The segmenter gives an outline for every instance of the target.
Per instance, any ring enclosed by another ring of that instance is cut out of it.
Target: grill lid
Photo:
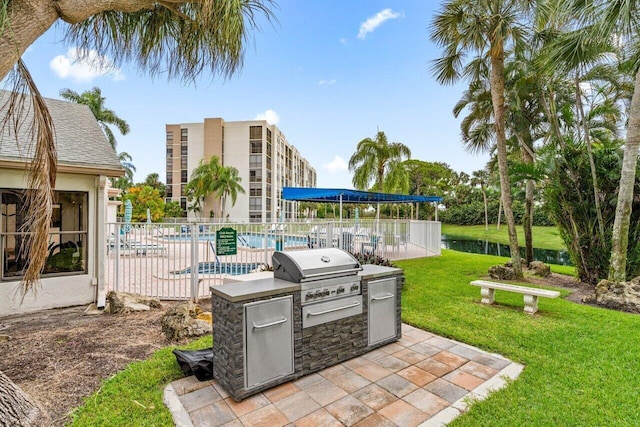
[[[333,277],[337,277],[349,275],[356,275],[362,268],[358,261],[349,253],[337,248],[322,248],[320,249],[315,249],[285,252],[275,251],[272,257],[272,261],[274,270],[274,277],[296,283]]]

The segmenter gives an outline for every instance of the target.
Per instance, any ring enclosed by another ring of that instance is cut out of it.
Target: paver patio
[[[165,388],[164,399],[173,416],[176,425],[201,427],[212,426],[238,427],[259,426],[271,427],[284,426],[445,426],[476,400],[482,400],[491,392],[504,387],[509,379],[517,378],[524,366],[500,356],[402,324],[403,337],[398,341],[364,355],[254,395],[237,403],[214,381],[200,382],[193,376],[174,381]]]

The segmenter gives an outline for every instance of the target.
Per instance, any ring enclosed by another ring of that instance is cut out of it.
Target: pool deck
[[[524,367],[498,355],[403,324],[401,340],[358,357],[254,395],[238,403],[215,381],[199,381],[193,376],[174,381],[164,388],[164,401],[171,412],[176,426],[187,427],[223,426],[228,427],[277,426],[381,426],[385,427],[444,426],[463,413],[475,402],[484,399],[518,377]]]

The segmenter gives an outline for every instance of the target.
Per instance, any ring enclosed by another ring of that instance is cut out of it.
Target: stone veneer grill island
[[[401,291],[404,281],[403,270],[375,265],[362,265],[360,271],[345,279],[352,287],[338,292],[340,279],[333,277],[317,288],[315,293],[302,290],[308,284],[286,280],[276,277],[212,286],[213,340],[214,378],[238,401],[274,386],[320,370],[360,355],[401,338]],[[296,252],[298,259],[309,256],[352,257],[346,252],[332,248]],[[327,321],[305,327],[303,312],[327,313]],[[342,308],[334,308],[342,299],[349,304],[343,318]],[[263,310],[256,320],[251,316]],[[355,290],[354,283],[359,283],[359,289]],[[263,332],[274,335],[269,339]],[[359,270],[360,265],[353,259]],[[274,258],[274,266],[279,264]],[[313,302],[316,297],[321,302]],[[349,294],[344,298],[341,293]]]

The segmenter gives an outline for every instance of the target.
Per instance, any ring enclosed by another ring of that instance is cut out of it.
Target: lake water
[[[441,247],[445,249],[450,249],[463,252],[493,255],[505,257],[510,257],[510,246],[482,240],[469,240],[441,235]],[[563,250],[559,251],[546,249],[540,249],[534,248],[534,260],[543,262],[549,264],[572,265],[568,251]],[[525,248],[521,247],[521,256],[524,257],[525,253]]]

